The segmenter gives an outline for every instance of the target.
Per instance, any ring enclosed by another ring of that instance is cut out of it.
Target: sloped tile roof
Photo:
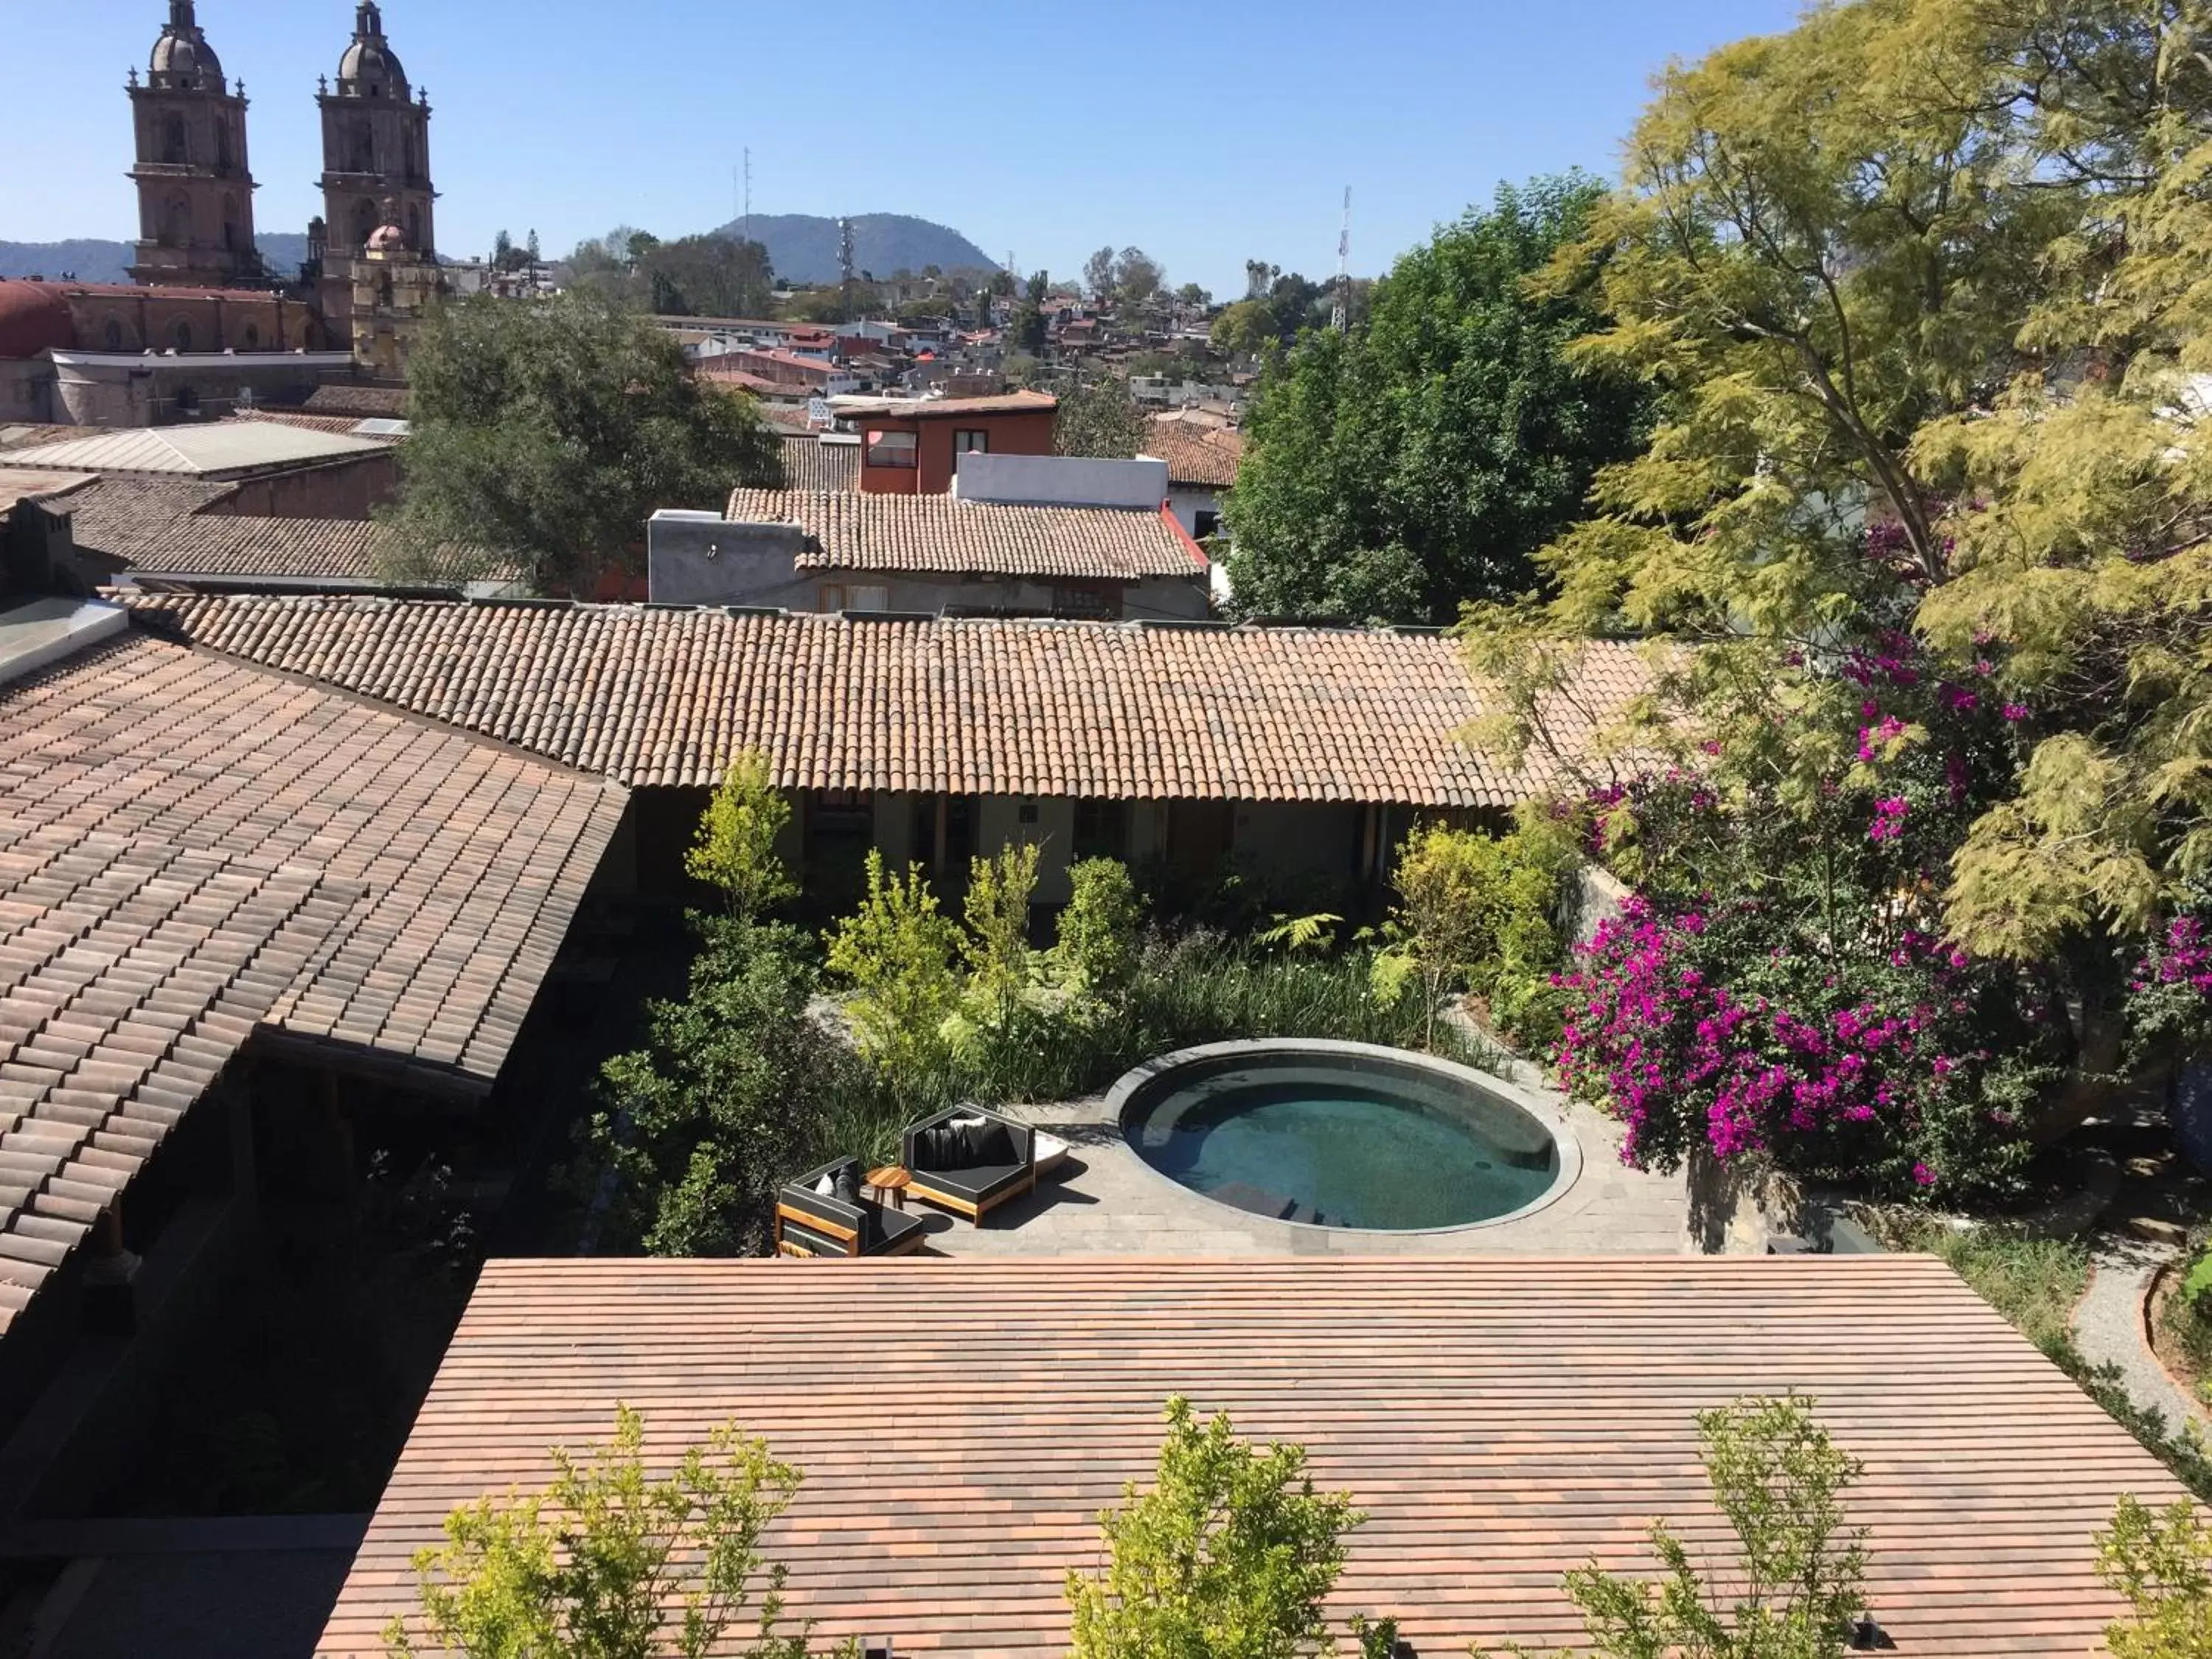
[[[1146,443],[1146,453],[1168,463],[1171,484],[1225,489],[1235,484],[1244,447],[1243,434],[1234,429],[1206,428],[1171,416],[1155,417]]]
[[[806,531],[811,550],[798,560],[801,568],[952,574],[964,574],[1130,581],[1149,577],[1204,578],[1206,563],[1174,523],[1160,512],[1113,508],[1024,506],[962,501],[950,495],[912,495],[739,489],[731,496],[726,516],[736,521],[793,523]]]
[[[217,849],[195,849],[60,826],[42,827],[0,819],[0,1334],[61,1266],[364,896],[362,888],[326,881],[313,868],[259,866]]]
[[[861,447],[858,442],[823,444],[817,436],[785,434],[781,441],[787,489],[798,491],[841,493],[857,492],[860,486]]]
[[[404,442],[404,434],[386,433],[361,433],[357,429],[366,417],[343,414],[313,414],[267,408],[240,412],[228,418],[235,421],[267,422],[343,436],[356,436],[389,446]]]
[[[1546,784],[1541,766],[1517,775],[1456,737],[1484,712],[1452,641],[1433,635],[1358,630],[1229,629],[994,620],[870,619],[611,606],[539,606],[356,598],[161,596],[133,601],[141,611],[159,611],[201,646],[330,682],[636,786],[711,786],[743,750],[764,752],[782,787],[1135,799],[1357,801],[1442,808],[1509,805]],[[1553,709],[1554,727],[1566,744],[1650,690],[1650,674],[1634,647],[1603,643],[1588,648],[1572,708]]]
[[[88,482],[46,503],[50,511],[70,514],[76,546],[116,559],[133,573],[147,576],[282,579],[370,583],[377,578],[377,556],[387,532],[367,521],[226,514],[205,511],[239,488],[235,483],[139,475],[85,477]],[[472,576],[497,577],[507,567],[471,550],[455,550],[454,571]],[[11,471],[0,465],[0,494],[3,494]]]
[[[890,1638],[900,1654],[1060,1659],[1070,1644],[1066,1577],[1103,1565],[1098,1514],[1153,1480],[1170,1395],[1230,1415],[1241,1437],[1304,1445],[1318,1488],[1345,1492],[1368,1519],[1351,1534],[1329,1618],[1394,1617],[1423,1659],[1507,1650],[1586,1651],[1588,1637],[1560,1579],[1587,1563],[1648,1577],[1652,1522],[1663,1520],[1699,1559],[1729,1537],[1699,1461],[1697,1412],[1797,1390],[1863,1473],[1844,1498],[1848,1522],[1868,1529],[1867,1604],[1902,1656],[2066,1659],[2093,1651],[2124,1606],[2099,1582],[2095,1538],[2123,1492],[2161,1507],[2185,1494],[2151,1455],[1942,1264],[1923,1257],[1861,1257],[1158,1261],[1095,1258],[839,1262],[496,1261],[487,1263],[315,1650],[324,1659],[371,1659],[391,1619],[416,1613],[412,1553],[436,1543],[453,1509],[550,1480],[549,1448],[605,1441],[622,1404],[641,1413],[652,1468],[732,1419],[806,1478],[761,1548],[790,1569],[787,1613],[829,1648],[848,1637]]]
[[[367,890],[361,905],[276,999],[269,1020],[280,1042],[313,1053],[390,1066],[425,1085],[480,1091],[495,1079],[623,809],[624,795],[600,781],[387,707],[135,631],[0,690],[0,817],[81,835],[99,834],[250,859],[266,867],[298,863]]]
[[[357,419],[373,417],[405,417],[409,412],[410,392],[404,388],[356,386],[341,384],[317,387],[300,406],[310,414],[349,415]]]

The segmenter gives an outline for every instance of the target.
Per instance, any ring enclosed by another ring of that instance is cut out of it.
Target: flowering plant
[[[2208,927],[2208,912],[2212,912],[2212,896],[2199,898],[2174,915],[2130,974],[2126,1011],[2132,1058],[2139,1066],[2172,1056],[2191,1056],[2212,1044],[2212,927]]]
[[[1554,1057],[1571,1094],[1616,1116],[1626,1128],[1623,1158],[1638,1167],[1673,1170],[1699,1146],[1722,1159],[1762,1154],[1788,1170],[1899,1197],[2001,1189],[2016,1182],[2031,1154],[2028,1121],[2038,1090],[2057,1074],[2021,1006],[2023,987],[2009,969],[1976,963],[1910,927],[1886,951],[1828,948],[1772,903],[1754,900],[1668,912],[1639,897],[1602,928],[1560,987],[1569,996],[1568,1018]]]

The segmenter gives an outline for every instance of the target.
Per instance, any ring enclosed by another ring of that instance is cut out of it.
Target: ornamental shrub
[[[2119,1499],[2110,1530],[2098,1534],[2099,1571],[2107,1585],[2130,1602],[2133,1616],[2107,1627],[2107,1643],[2114,1659],[2212,1659],[2212,1529],[2186,1499],[2160,1511],[2152,1511],[2130,1495]]]
[[[968,971],[965,1000],[973,1018],[991,1032],[1003,1034],[1012,1027],[1030,980],[1029,923],[1030,905],[1036,884],[1040,854],[1036,844],[1010,845],[994,857],[974,859],[963,908],[967,930],[959,945]]]
[[[1844,1659],[1864,1603],[1865,1533],[1846,1523],[1842,1498],[1863,1472],[1862,1465],[1832,1442],[1813,1416],[1811,1401],[1795,1396],[1750,1400],[1698,1414],[1698,1429],[1713,1498],[1741,1547],[1741,1569],[1735,1576],[1701,1572],[1683,1542],[1662,1522],[1650,1533],[1662,1575],[1656,1583],[1616,1577],[1593,1565],[1568,1573],[1565,1584],[1601,1659],[1662,1659],[1679,1653],[1705,1659]]]
[[[958,1006],[960,984],[953,965],[960,930],[942,911],[922,870],[911,865],[902,877],[888,876],[880,851],[871,850],[866,859],[866,894],[857,913],[845,919],[829,937],[829,967],[851,981],[857,994],[848,1004],[864,1054],[897,1088],[943,1069],[947,1046],[945,1027]]]
[[[1071,869],[1072,896],[1059,919],[1054,957],[1071,989],[1100,1003],[1115,1000],[1125,993],[1137,972],[1141,902],[1127,867],[1113,859],[1101,858],[1077,862]]]
[[[1571,1093],[1619,1118],[1627,1130],[1623,1158],[1638,1167],[1672,1170],[1699,1146],[1722,1158],[1764,1154],[1788,1171],[1905,1198],[2000,1191],[2016,1186],[2030,1157],[2033,1104],[2057,1070],[2039,1052],[2017,976],[1906,928],[1883,951],[1837,947],[1771,901],[1754,899],[1668,914],[1641,897],[1600,930],[1574,970],[1560,977],[1569,1008],[1556,1058]]]
[[[791,805],[774,784],[768,761],[757,751],[746,751],[733,763],[713,795],[685,857],[686,872],[720,890],[731,915],[750,921],[798,896],[799,888],[775,849],[778,836],[791,817]]]
[[[1074,1659],[1291,1659],[1313,1650],[1328,1634],[1323,1607],[1345,1560],[1344,1536],[1364,1521],[1346,1494],[1320,1492],[1307,1472],[1304,1449],[1279,1442],[1261,1449],[1237,1438],[1226,1414],[1200,1423],[1188,1401],[1177,1396],[1168,1403],[1169,1429],[1152,1492],[1127,1487],[1124,1507],[1100,1516],[1109,1565],[1098,1577],[1071,1572],[1065,1589],[1073,1615]]]

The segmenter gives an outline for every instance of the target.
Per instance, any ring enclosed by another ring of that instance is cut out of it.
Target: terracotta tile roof
[[[817,436],[787,434],[781,440],[786,480],[788,489],[799,491],[848,493],[860,490],[861,447],[856,442],[823,444]]]
[[[1245,445],[1242,433],[1232,429],[1205,428],[1170,416],[1154,418],[1146,444],[1146,453],[1169,464],[1170,482],[1175,484],[1220,489],[1234,485]]]
[[[219,850],[193,849],[64,827],[41,828],[0,818],[0,1334],[89,1231],[360,901],[363,889],[325,881],[314,869],[255,867]]]
[[[811,432],[815,430],[807,410],[804,405],[790,405],[763,402],[757,404],[757,412],[763,420],[773,425],[801,432]]]
[[[278,1042],[314,1054],[391,1066],[426,1085],[481,1091],[495,1079],[624,806],[623,792],[544,761],[349,695],[135,632],[0,690],[0,815],[38,826],[222,853],[272,866],[298,863],[368,891],[360,908],[278,997],[270,1017]]]
[[[23,424],[0,424],[0,451],[44,446],[99,434],[110,429],[95,427]]]
[[[1204,578],[1205,562],[1170,518],[1157,511],[1005,504],[962,501],[948,495],[908,495],[740,489],[732,492],[726,516],[738,521],[796,523],[806,531],[811,551],[799,556],[799,568],[910,573],[969,574],[1130,581],[1149,577]]]
[[[604,606],[549,607],[373,599],[169,596],[134,601],[169,616],[198,644],[341,685],[637,786],[711,786],[740,751],[764,751],[783,787],[1127,798],[1364,801],[1443,808],[1510,805],[1545,783],[1541,771],[1516,775],[1455,737],[1484,713],[1451,641],[1431,635],[1352,630],[1226,629],[989,620],[879,620]],[[1577,702],[1603,717],[1649,690],[1649,674],[1633,647],[1601,644],[1586,658]],[[1564,709],[1553,720],[1565,742],[1579,729]]]
[[[263,409],[240,412],[229,419],[269,422],[344,436],[360,436],[380,443],[396,444],[404,441],[404,434],[373,432],[361,433],[357,429],[367,417],[343,414],[310,414],[283,410]]]
[[[356,419],[376,417],[393,418],[408,416],[410,393],[404,388],[361,386],[339,384],[317,387],[300,407],[308,414],[352,415]]]
[[[132,475],[86,477],[89,482],[45,503],[51,512],[70,514],[76,546],[119,561],[124,568],[143,577],[287,580],[371,583],[377,580],[377,555],[387,533],[367,521],[223,514],[203,512],[240,488],[236,483]],[[456,550],[453,578],[501,578],[507,568],[473,550]],[[0,466],[0,495],[4,495],[11,470]]]
[[[791,1568],[787,1612],[828,1646],[848,1636],[891,1637],[898,1651],[993,1659],[1057,1659],[1069,1646],[1065,1575],[1100,1566],[1097,1513],[1152,1478],[1169,1395],[1231,1415],[1241,1434],[1304,1443],[1322,1489],[1346,1490],[1370,1518],[1352,1535],[1332,1613],[1394,1616],[1422,1656],[1587,1646],[1560,1577],[1594,1559],[1613,1571],[1649,1571],[1648,1524],[1664,1517],[1697,1556],[1726,1534],[1698,1462],[1693,1413],[1747,1395],[1801,1391],[1865,1471],[1845,1508],[1869,1532],[1869,1603],[1900,1655],[2079,1656],[2123,1608],[2097,1581],[2093,1537],[2124,1492],[2160,1505],[2183,1495],[2166,1469],[1939,1262],[1893,1257],[1169,1261],[1103,1258],[875,1262],[495,1261],[487,1265],[316,1650],[325,1659],[378,1656],[383,1625],[414,1605],[410,1560],[456,1505],[549,1480],[548,1447],[605,1438],[619,1401],[641,1412],[654,1463],[731,1418],[805,1473],[806,1484],[763,1549]]]

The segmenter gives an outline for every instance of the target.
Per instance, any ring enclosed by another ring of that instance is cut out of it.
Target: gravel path
[[[2095,1241],[2092,1281],[2075,1314],[2075,1334],[2083,1354],[2094,1363],[2117,1363],[2130,1394],[2138,1403],[2164,1412],[2172,1428],[2191,1418],[2212,1429],[2212,1417],[2186,1397],[2150,1350],[2142,1334],[2142,1304],[2153,1277],[2172,1254],[2159,1248],[2108,1237]]]

